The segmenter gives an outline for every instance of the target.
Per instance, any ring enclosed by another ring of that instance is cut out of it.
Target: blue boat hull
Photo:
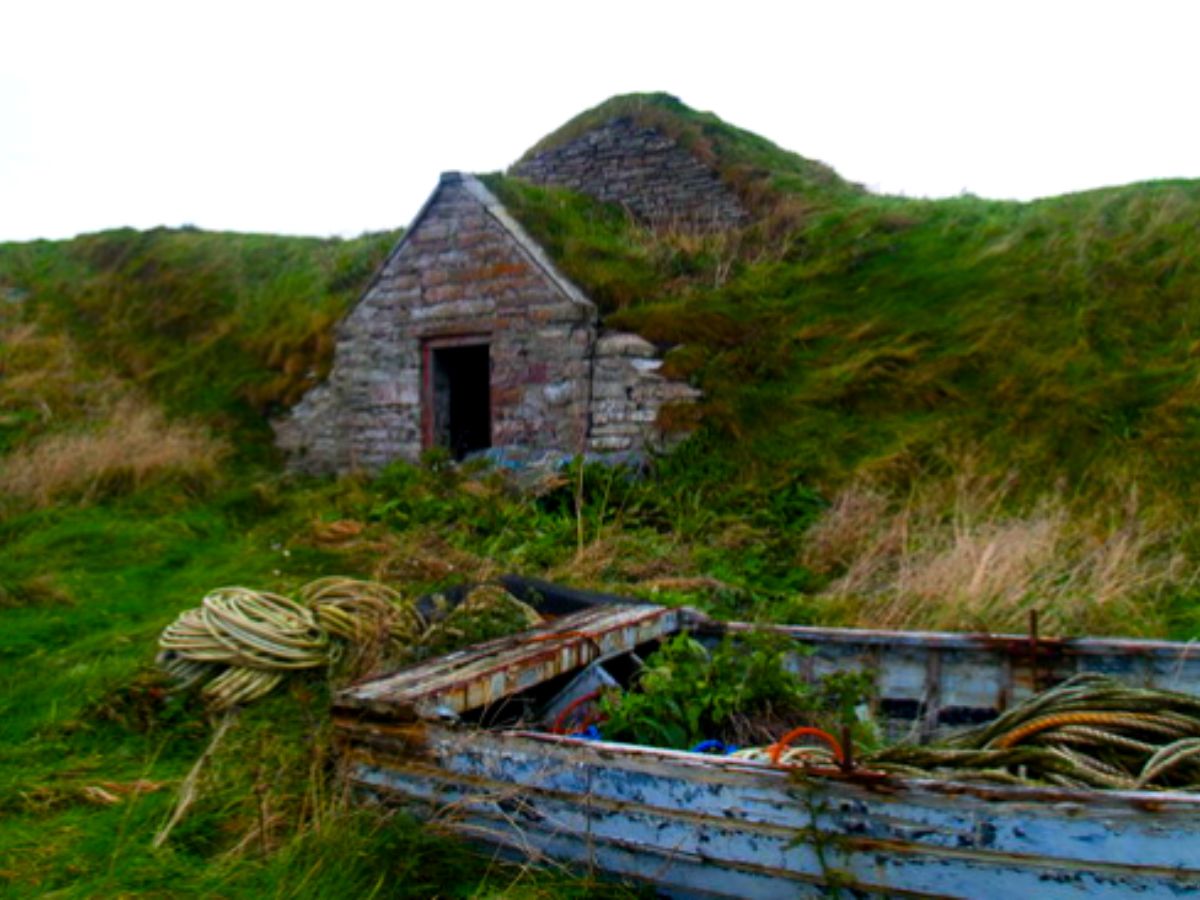
[[[501,641],[354,687],[340,696],[334,711],[350,779],[363,798],[412,809],[447,829],[531,859],[553,860],[650,884],[668,895],[752,898],[843,895],[1048,898],[1200,896],[1200,795],[1188,793],[1064,790],[942,782],[861,772],[808,771],[743,760],[562,737],[516,727],[489,725],[489,715],[521,692],[684,628],[719,627],[690,612],[641,606],[594,610],[567,617],[541,632]],[[1029,653],[1024,639],[955,635],[891,635],[868,631],[787,629],[809,652],[796,654],[795,665],[809,674],[863,666],[875,672],[885,708],[901,713],[888,728],[928,738],[1026,696],[1037,682],[1082,670],[1116,671],[1136,682],[1196,691],[1200,675],[1186,645],[1102,641],[1052,642]]]

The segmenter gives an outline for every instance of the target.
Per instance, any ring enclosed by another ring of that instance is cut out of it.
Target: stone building
[[[565,187],[604,201],[622,204],[639,219],[655,227],[680,227],[687,230],[721,230],[745,224],[750,217],[738,196],[713,169],[659,129],[638,124],[631,116],[619,116],[572,139],[534,154],[513,166],[512,174],[540,184]]]
[[[697,391],[658,375],[654,347],[636,335],[605,332],[594,305],[571,283],[478,178],[448,172],[357,303],[338,327],[334,363],[328,380],[310,391],[275,427],[278,445],[288,453],[292,469],[316,473],[378,468],[396,458],[415,460],[426,447],[445,447],[457,458],[492,446],[566,452],[641,453],[666,439],[657,426],[659,409],[668,402],[694,400]]]

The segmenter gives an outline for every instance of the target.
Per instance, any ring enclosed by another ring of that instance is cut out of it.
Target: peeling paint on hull
[[[339,700],[334,713],[350,777],[363,797],[415,809],[468,836],[532,859],[549,858],[651,884],[670,895],[750,898],[826,896],[832,891],[900,896],[1062,898],[1093,896],[1161,898],[1200,895],[1200,795],[1162,792],[1082,791],[989,786],[827,771],[805,772],[758,763],[627,745],[576,740],[518,728],[491,729],[404,710],[440,708],[400,673],[384,689],[381,679],[349,690]],[[815,646],[814,669],[873,664],[885,701],[920,688],[914,724],[945,728],[940,703],[929,698],[929,654],[956,655],[936,672],[972,672],[972,684],[933,691],[963,707],[995,708],[1021,695],[1020,678],[1001,686],[1001,673],[1020,672],[1020,638],[925,634],[897,642],[868,631],[791,629],[798,641]],[[493,643],[469,664],[490,685],[511,665],[544,665],[545,653],[576,666],[681,627],[719,627],[690,612],[641,606],[564,617],[550,629],[558,638],[535,634]],[[1042,665],[1057,672],[1107,665],[1138,681],[1200,693],[1200,675],[1183,644],[1095,642],[1043,649]],[[426,665],[422,677],[433,693],[465,697],[460,685],[453,690]],[[557,642],[596,650],[560,652]]]

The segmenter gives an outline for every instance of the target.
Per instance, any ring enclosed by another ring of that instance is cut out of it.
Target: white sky
[[[442,170],[490,171],[506,167],[535,141],[580,111],[620,92],[663,90],[881,191],[936,197],[968,191],[985,196],[1025,198],[1158,177],[1200,177],[1200,2],[1027,0],[718,2],[645,0],[438,2],[155,0],[0,0],[0,241],[63,236],[113,227],[193,224],[206,229],[347,235],[408,224]]]

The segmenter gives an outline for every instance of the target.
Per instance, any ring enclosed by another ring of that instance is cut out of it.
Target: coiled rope
[[[184,689],[200,686],[203,699],[214,712],[249,703],[270,693],[292,672],[338,668],[357,676],[386,664],[399,664],[418,657],[422,652],[478,637],[480,630],[515,631],[542,621],[534,610],[500,588],[486,585],[472,591],[458,607],[434,604],[436,615],[424,616],[413,601],[379,582],[336,577],[319,579],[300,588],[297,601],[278,594],[239,587],[222,587],[206,594],[199,607],[186,610],[160,634],[158,664]]]
[[[929,746],[899,745],[864,755],[859,762],[868,769],[919,778],[949,778],[1017,785],[1130,790],[1200,790],[1200,697],[1175,692],[1127,685],[1108,676],[1085,672],[1038,694],[983,727]],[[774,744],[729,752],[730,757],[804,768],[846,765],[846,755],[837,741],[825,731],[807,726],[794,729]],[[819,738],[825,746],[791,745],[796,737]]]
[[[1055,785],[1077,788],[1200,790],[1200,698],[1176,692],[1127,685],[1108,676],[1085,672],[1038,694],[986,725],[936,745],[891,747],[867,757],[863,762],[873,768],[920,777],[962,777],[1025,785]]]
[[[198,686],[217,723],[209,744],[184,779],[171,814],[154,837],[153,846],[162,847],[197,795],[200,773],[236,719],[238,708],[268,694],[293,673],[323,669],[356,677],[386,665],[398,665],[430,652],[444,652],[456,645],[519,630],[542,621],[537,612],[496,585],[475,587],[457,607],[435,597],[428,615],[421,613],[415,601],[378,582],[332,577],[311,582],[299,589],[297,601],[282,595],[239,587],[218,588],[204,596],[199,607],[185,611],[160,634],[158,664],[184,689]]]

